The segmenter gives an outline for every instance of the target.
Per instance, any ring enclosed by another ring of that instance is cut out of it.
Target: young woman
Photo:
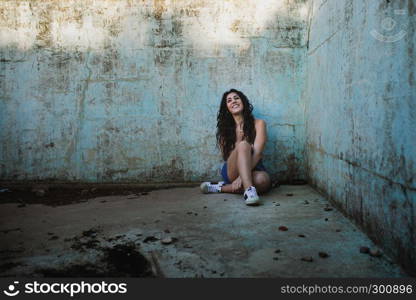
[[[258,205],[260,200],[256,192],[263,193],[269,190],[271,186],[271,180],[262,162],[262,155],[267,139],[266,125],[265,121],[258,119],[254,119],[252,113],[253,107],[245,95],[240,91],[232,89],[223,94],[217,118],[217,143],[222,153],[223,158],[225,162],[222,168],[221,173],[224,181],[215,184],[208,182],[202,182],[201,187],[202,193],[216,193],[220,192],[231,193],[240,193],[244,192],[244,200],[247,205]]]

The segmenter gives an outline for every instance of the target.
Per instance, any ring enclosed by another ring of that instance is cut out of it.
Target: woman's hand
[[[232,183],[232,191],[235,192],[239,191],[242,187],[242,181],[240,177],[240,176],[236,178]]]

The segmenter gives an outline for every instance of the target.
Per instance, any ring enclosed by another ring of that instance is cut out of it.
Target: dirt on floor
[[[20,185],[0,184],[0,203],[19,203],[18,207],[24,207],[29,204],[42,204],[50,206],[58,206],[71,204],[88,201],[88,199],[107,196],[111,196],[124,195],[132,198],[136,198],[147,195],[153,190],[168,189],[178,185],[151,185],[147,186],[141,185],[96,185],[74,184],[62,184],[58,185],[50,184],[36,184]],[[195,186],[195,184],[191,185],[184,186]]]
[[[401,277],[405,275],[396,264],[321,195],[307,185],[283,185],[261,196],[262,204],[256,207],[249,207],[245,205],[241,195],[229,194],[202,194],[198,187],[184,187],[172,189],[128,186],[121,186],[116,189],[99,186],[43,187],[36,185],[29,188],[20,188],[9,186],[1,192],[0,213],[0,277],[18,276],[31,277],[164,277],[172,278],[195,277],[233,278],[238,277]]]

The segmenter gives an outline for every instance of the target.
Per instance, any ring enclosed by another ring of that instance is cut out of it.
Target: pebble
[[[382,252],[378,249],[370,249],[369,253],[371,257],[372,256],[374,257],[378,257],[382,256]]]
[[[298,237],[305,238],[305,235],[301,234],[299,234]]]
[[[281,231],[286,231],[289,229],[285,226],[279,226],[278,230],[279,229]]]
[[[161,243],[165,245],[171,244],[173,241],[173,239],[169,237],[167,238],[165,238],[161,240]]]
[[[293,193],[287,193],[286,196],[293,196]]]

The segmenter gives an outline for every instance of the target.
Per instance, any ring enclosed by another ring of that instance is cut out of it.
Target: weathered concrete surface
[[[359,251],[360,246],[374,247],[373,243],[347,219],[335,210],[324,210],[329,203],[309,186],[282,186],[263,197],[263,205],[258,207],[246,207],[239,195],[221,194],[201,195],[198,188],[183,188],[155,191],[139,197],[131,196],[110,196],[91,199],[85,203],[54,207],[39,205],[29,205],[20,208],[14,203],[0,205],[0,233],[1,237],[0,254],[2,265],[1,276],[21,275],[40,276],[35,270],[47,268],[61,269],[75,264],[94,263],[99,253],[95,246],[83,252],[71,248],[74,244],[73,236],[81,236],[83,232],[95,228],[97,235],[93,237],[98,241],[98,246],[135,242],[149,259],[154,258],[160,276],[173,277],[377,277],[401,277],[406,275],[384,255],[380,257],[372,257]],[[163,245],[159,240],[143,242],[149,236],[160,238],[173,237],[177,239],[173,244]],[[301,257],[312,256],[313,262],[302,261]],[[318,252],[326,252],[330,257],[320,258]],[[288,231],[280,231],[278,226],[286,226]],[[88,243],[90,237],[83,240]]]
[[[224,91],[234,87],[243,90],[254,104],[256,116],[268,122],[269,142],[266,151],[265,161],[273,176],[281,180],[305,177],[304,148],[305,141],[303,108],[301,94],[304,82],[304,56],[307,39],[307,21],[306,0],[266,0],[259,2],[193,0],[99,1],[27,1],[0,1],[0,178],[6,180],[58,180],[92,182],[171,182],[198,181],[208,177],[219,176],[220,155],[215,146],[215,127],[220,98]]]
[[[351,0],[335,1],[321,1],[315,0],[311,14],[308,56],[308,72],[307,87],[305,91],[307,124],[307,150],[308,172],[311,183],[329,195],[331,201],[362,227],[373,240],[401,262],[408,269],[416,274],[416,237],[415,233],[416,219],[416,154],[415,147],[416,135],[415,126],[416,122],[415,47],[416,36],[415,27],[415,1],[355,1]]]

